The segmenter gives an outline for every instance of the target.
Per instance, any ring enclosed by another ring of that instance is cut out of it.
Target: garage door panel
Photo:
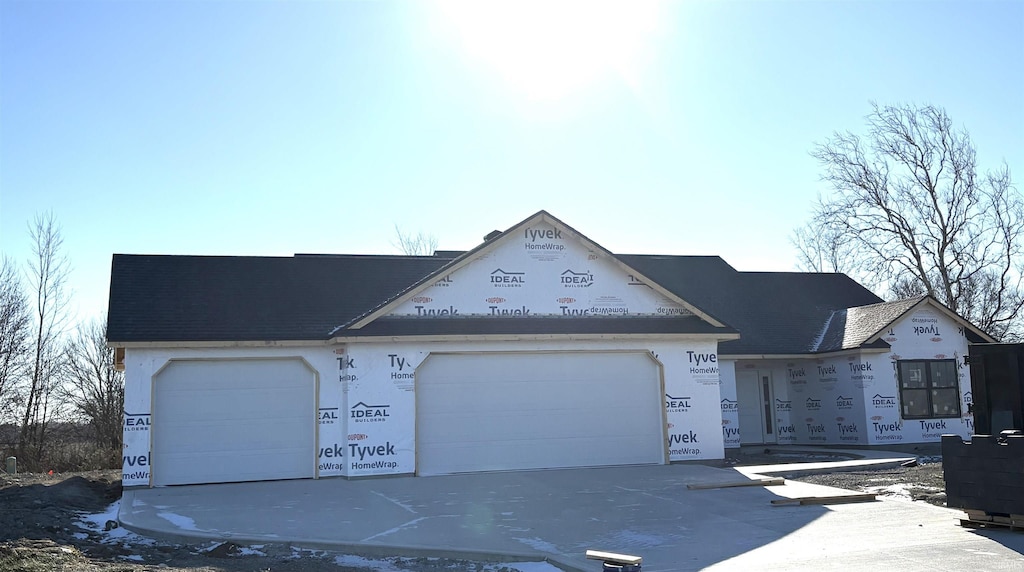
[[[249,387],[218,390],[212,388],[198,389],[189,391],[173,390],[161,391],[162,404],[174,411],[176,419],[187,420],[221,419],[226,420],[258,420],[270,415],[279,415],[278,411],[288,411],[307,406],[308,394],[295,388],[285,388],[261,391]],[[276,404],[272,409],[267,407],[267,401]],[[202,400],[197,399],[197,395],[202,395]]]
[[[607,398],[599,392],[594,392],[594,380],[530,382],[466,383],[444,385],[451,391],[429,393],[425,396],[418,396],[425,410],[456,414],[475,409],[502,410],[556,411],[566,408],[566,404],[571,404],[572,408],[595,408],[608,406]],[[649,412],[649,393],[620,393],[616,401],[622,408],[641,408]],[[629,381],[622,386],[630,386]]]
[[[513,463],[516,470],[542,469],[564,467],[592,466],[583,462],[591,455],[581,457],[572,453],[577,450],[593,450],[599,448],[611,448],[633,452],[616,457],[616,464],[626,465],[633,464],[648,464],[652,463],[649,455],[643,453],[646,448],[645,439],[635,438],[624,438],[608,440],[589,437],[563,438],[551,440],[551,447],[540,449],[531,441],[518,441],[502,442],[500,446],[481,448],[476,443],[464,444],[448,444],[439,446],[439,453],[454,461],[446,468],[449,473],[509,470],[509,466]],[[578,464],[565,465],[568,459],[577,459]]]
[[[457,421],[445,416],[426,416],[420,420],[421,424],[432,424],[451,425],[455,423],[463,423],[475,428],[463,438],[468,441],[481,442],[500,440],[525,439],[548,439],[555,435],[567,437],[583,437],[608,434],[611,425],[615,425],[614,420],[601,415],[587,416],[574,420],[571,425],[566,425],[563,420],[573,412],[569,410],[561,410],[561,416],[557,413],[548,419],[527,411],[520,412],[510,411],[491,413],[463,414]],[[657,418],[648,423],[627,424],[622,428],[623,433],[646,437],[659,432],[660,428]],[[445,442],[452,439],[451,435],[426,432],[420,442],[429,443]],[[530,422],[521,422],[526,417]]]
[[[204,360],[172,362],[154,378],[154,391],[152,472],[154,483],[159,485],[216,482],[227,482],[314,477],[316,464],[316,379],[314,373],[298,359],[273,359],[269,360]]]
[[[528,353],[433,355],[417,369],[417,420],[418,472],[425,475],[458,472],[653,463],[665,463],[663,400],[659,366],[644,352],[568,352],[564,353]]]

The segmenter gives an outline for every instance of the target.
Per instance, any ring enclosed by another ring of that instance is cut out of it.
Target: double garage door
[[[316,376],[303,361],[296,359],[254,359],[250,360],[204,360],[172,361],[154,377],[152,456],[153,485],[250,481],[315,477],[316,464]]]
[[[576,352],[432,354],[416,370],[417,474],[430,475],[483,471],[665,463],[667,459],[662,385],[659,364],[647,352]]]

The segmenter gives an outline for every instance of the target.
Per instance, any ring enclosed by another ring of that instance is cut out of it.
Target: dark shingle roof
[[[823,326],[835,310],[881,302],[880,298],[844,274],[780,272],[738,272],[718,257],[691,257],[620,255],[620,259],[681,297],[738,330],[742,337],[738,340],[723,342],[718,346],[721,355],[784,354],[800,354],[810,352],[814,341],[820,336]]]
[[[439,256],[300,255],[293,257],[240,257],[113,255],[107,339],[113,342],[325,340],[335,328],[369,312],[450,263],[458,252],[447,252]],[[358,330],[348,330],[335,334],[361,336],[435,334],[466,335],[520,333],[741,333],[742,339],[719,344],[722,355],[759,354],[794,354],[811,352],[832,313],[853,306],[876,304],[881,300],[843,274],[738,272],[718,256],[618,255],[620,260],[727,326],[718,329],[696,318],[566,319],[562,318],[522,320],[484,319],[417,320],[380,318]]]
[[[819,338],[809,350],[816,352],[826,352],[861,347],[867,340],[891,325],[895,321],[927,297],[921,296],[903,300],[873,304],[834,311],[828,319]]]
[[[112,342],[165,341],[323,340],[334,327],[349,320],[447,263],[449,259],[438,257],[377,256],[349,256],[241,257],[123,255],[113,256],[108,315],[108,340]]]

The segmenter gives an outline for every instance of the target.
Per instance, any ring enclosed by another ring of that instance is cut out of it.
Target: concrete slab
[[[277,542],[333,549],[361,555],[443,556],[495,560],[547,560],[567,570],[600,571],[600,564],[584,559],[586,549],[642,555],[644,572],[703,570],[950,570],[1024,570],[1024,534],[999,531],[973,531],[957,526],[958,511],[896,500],[825,506],[771,506],[772,498],[843,494],[843,490],[790,481],[782,486],[687,490],[686,484],[737,481],[742,472],[692,464],[630,467],[477,474],[436,477],[398,477],[360,480],[326,479],[187,486],[125,490],[119,518],[124,526],[144,534],[168,537],[229,539],[235,542]]]

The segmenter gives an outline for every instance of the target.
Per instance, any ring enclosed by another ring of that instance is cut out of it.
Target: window
[[[902,412],[903,419],[956,418],[960,417],[960,399],[957,368],[955,360],[904,360],[898,362],[898,371]]]

